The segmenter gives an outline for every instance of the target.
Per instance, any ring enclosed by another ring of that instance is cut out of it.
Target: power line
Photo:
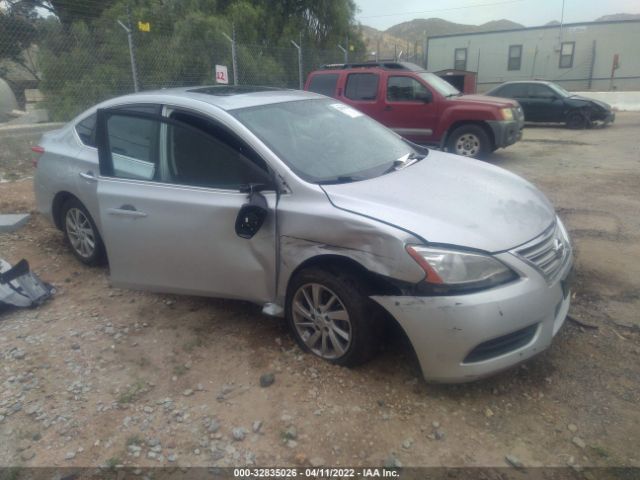
[[[435,10],[423,11],[418,11],[397,13],[376,15],[363,16],[358,18],[364,19],[387,17],[409,15],[413,15],[429,13],[434,13],[446,11],[458,10],[478,7],[482,7],[517,3],[525,1],[526,0],[507,0],[505,1],[495,2],[491,3],[479,4],[474,4],[463,6],[440,9]]]

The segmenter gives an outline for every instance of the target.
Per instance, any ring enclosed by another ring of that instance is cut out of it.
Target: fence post
[[[223,36],[231,43],[232,67],[234,82],[234,86],[238,85],[237,57],[236,50],[236,41],[235,30],[235,26],[233,23],[232,28],[232,37],[229,37],[226,33],[222,32]]]
[[[299,89],[303,91],[303,65],[302,50],[301,45],[298,45],[295,41],[291,40],[292,45],[297,49],[298,53],[298,63],[299,85]],[[302,43],[301,40],[301,36],[300,39],[300,44]]]
[[[138,93],[139,89],[138,78],[133,39],[131,25],[131,17],[130,10],[131,9],[127,8],[128,14],[128,26],[119,20],[116,22],[125,30],[127,34],[131,65],[134,88],[134,91]]]
[[[344,56],[344,61],[345,65],[348,64],[348,52],[342,45],[338,44],[337,47],[343,52]]]

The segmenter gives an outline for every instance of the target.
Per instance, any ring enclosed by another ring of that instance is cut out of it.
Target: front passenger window
[[[406,76],[393,76],[388,78],[387,87],[387,100],[394,102],[414,102],[418,101],[423,102],[430,94],[430,93],[425,86],[413,78]]]
[[[204,119],[183,113],[175,113],[170,117],[185,123],[185,125],[171,123],[167,125],[167,157],[169,181],[176,184],[236,190],[251,183],[265,183],[266,167],[258,166],[256,161],[248,158],[250,154],[244,145],[223,129]],[[265,170],[265,175],[261,175],[260,170]]]

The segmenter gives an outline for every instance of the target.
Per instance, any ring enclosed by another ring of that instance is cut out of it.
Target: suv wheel
[[[290,284],[286,305],[286,315],[292,334],[301,348],[333,363],[346,366],[353,366],[363,363],[371,358],[379,346],[381,321],[371,302],[362,287],[362,283],[352,276],[344,274],[336,274],[317,268],[309,268],[295,275]]]
[[[63,229],[67,241],[70,246],[73,253],[82,263],[92,266],[102,264],[105,258],[105,248],[102,240],[94,222],[86,208],[79,200],[72,198],[64,204],[61,212]]]
[[[490,153],[492,149],[490,139],[482,127],[475,125],[464,125],[455,129],[449,136],[447,143],[447,151],[458,155],[475,158],[480,158]]]

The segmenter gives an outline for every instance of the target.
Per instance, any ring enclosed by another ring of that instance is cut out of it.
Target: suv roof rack
[[[320,69],[327,70],[365,68],[380,68],[388,70],[424,71],[424,68],[412,63],[408,62],[384,61],[379,61],[377,62],[373,61],[373,62],[330,64],[321,65]]]

